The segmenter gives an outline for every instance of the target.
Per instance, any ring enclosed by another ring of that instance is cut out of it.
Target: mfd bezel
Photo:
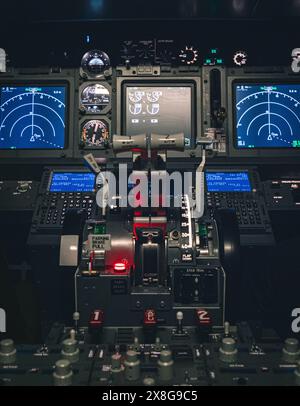
[[[244,73],[243,69],[230,72],[227,77],[228,110],[228,126],[227,130],[228,136],[228,149],[230,157],[260,157],[265,158],[288,157],[300,157],[300,148],[254,148],[236,148],[236,127],[235,129],[236,116],[234,86],[237,84],[252,84],[250,83],[257,84],[300,84],[300,77],[293,77],[285,73],[278,73],[274,74],[270,73]]]
[[[74,120],[70,119],[74,116],[74,103],[73,103],[75,91],[74,90],[74,78],[60,74],[51,76],[47,75],[31,75],[25,76],[16,74],[15,76],[0,76],[0,86],[66,86],[66,99],[65,122],[65,147],[62,149],[0,149],[0,158],[14,158],[18,159],[35,158],[71,158],[73,155],[73,147],[74,137],[70,135],[74,135]]]

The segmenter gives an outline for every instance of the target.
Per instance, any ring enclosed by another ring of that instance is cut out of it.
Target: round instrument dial
[[[81,67],[83,72],[89,76],[95,77],[100,76],[110,67],[110,60],[108,56],[105,52],[98,50],[94,50],[87,52],[83,57],[81,63]]]
[[[107,108],[110,103],[111,99],[110,92],[108,88],[101,84],[97,83],[98,84],[92,84],[87,86],[82,90],[81,95],[81,105],[84,110],[88,113],[93,114],[100,114],[103,110]]]
[[[244,51],[237,51],[234,55],[233,60],[235,64],[235,65],[240,66],[246,65],[248,57],[247,58],[247,53]]]
[[[181,62],[187,65],[193,65],[197,62],[199,57],[198,50],[192,46],[187,46],[183,49],[182,49],[179,55],[179,58]]]
[[[104,120],[96,119],[98,120],[91,120],[87,121],[82,125],[81,134],[81,140],[85,147],[104,147],[108,144],[109,138],[109,124]]]

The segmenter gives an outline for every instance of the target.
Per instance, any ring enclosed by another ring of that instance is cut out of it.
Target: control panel
[[[95,202],[96,186],[96,176],[93,174],[83,169],[63,168],[55,169],[47,168],[44,172],[39,191],[39,195],[33,219],[33,225],[32,232],[45,230],[58,229],[62,227],[65,217],[67,211],[84,209],[87,213],[88,219],[95,215],[96,206]]]
[[[281,179],[275,179],[264,182],[264,187],[265,193],[266,203],[268,210],[274,211],[281,210],[300,210],[300,178],[283,178]]]
[[[264,191],[257,171],[253,169],[237,169],[233,170],[224,168],[219,169],[210,169],[206,171],[206,187],[207,209],[210,216],[214,215],[215,210],[222,208],[234,210],[238,220],[241,236],[241,242],[245,244],[252,244],[257,245],[274,243],[270,219],[269,218],[264,196]]]
[[[12,340],[8,339],[0,341],[0,381],[2,386],[22,386],[26,385],[47,386],[182,386],[283,386],[300,386],[299,340],[290,337],[282,343],[273,332],[263,331],[267,334],[258,338],[252,335],[248,324],[243,322],[234,327],[226,323],[226,329],[212,335],[209,331],[184,328],[184,324],[180,324],[172,330],[164,329],[159,331],[152,341],[145,342],[144,335],[146,330],[129,328],[110,329],[100,328],[96,336],[92,324],[90,331],[81,329],[77,331],[63,328],[59,323],[53,327],[44,345],[16,346]]]
[[[0,183],[0,211],[8,212],[15,211],[32,211],[34,210],[39,187],[39,183],[31,180],[22,180],[18,181],[12,180],[2,180]]]

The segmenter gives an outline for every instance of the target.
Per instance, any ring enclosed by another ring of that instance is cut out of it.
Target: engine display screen
[[[93,192],[95,188],[95,174],[91,173],[75,172],[53,172],[51,180],[49,190],[51,192]]]
[[[67,89],[66,85],[58,86],[54,86],[50,85],[44,86],[30,84],[26,85],[2,85],[0,87],[0,149],[25,149],[29,150],[40,149],[64,149],[65,145],[66,131],[66,97]]]
[[[126,98],[126,135],[148,134],[153,133],[164,135],[179,133],[183,132],[185,136],[186,146],[192,145],[192,117],[193,113],[192,108],[193,96],[192,98],[193,86],[176,85],[168,86],[126,86],[125,96]]]
[[[206,172],[206,184],[208,192],[250,192],[252,190],[248,172]]]
[[[282,148],[300,148],[300,84],[268,84],[234,83],[235,107],[235,145],[237,149]]]

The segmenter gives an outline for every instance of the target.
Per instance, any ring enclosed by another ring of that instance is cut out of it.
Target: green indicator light
[[[217,53],[217,49],[211,49],[211,54],[216,54]]]
[[[202,237],[206,237],[207,235],[207,229],[206,225],[200,225],[199,230],[199,235]]]
[[[209,64],[211,63],[211,59],[206,59],[206,63]]]
[[[292,146],[295,148],[300,148],[300,140],[295,140],[292,142]]]
[[[217,59],[217,63],[219,64],[223,64],[223,59]]]
[[[105,234],[106,232],[106,225],[104,224],[97,224],[99,225],[95,225],[94,228],[94,234]]]

